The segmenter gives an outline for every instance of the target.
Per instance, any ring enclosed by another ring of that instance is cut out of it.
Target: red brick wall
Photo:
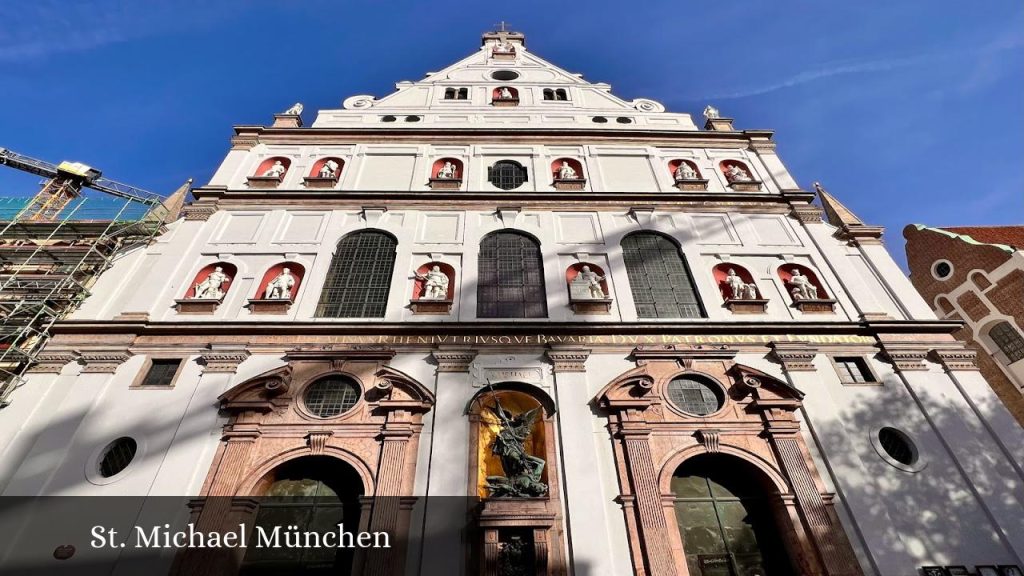
[[[1017,269],[998,280],[996,285],[985,294],[1001,313],[1013,317],[1019,328],[1024,328],[1024,270]]]
[[[957,303],[960,307],[975,323],[991,313],[989,308],[974,292],[966,292],[957,298]]]
[[[957,238],[951,238],[940,233],[929,230],[919,230],[909,225],[904,231],[907,257],[911,281],[928,303],[933,306],[936,296],[953,291],[967,280],[970,270],[981,269],[987,271],[993,270],[1008,260],[1011,254],[993,246],[969,244]],[[953,265],[954,271],[952,277],[944,281],[936,280],[931,274],[931,268],[934,262],[941,259],[949,260]]]

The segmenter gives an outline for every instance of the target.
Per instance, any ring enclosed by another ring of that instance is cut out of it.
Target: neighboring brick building
[[[1024,226],[996,226],[933,228],[920,225],[909,225],[904,230],[911,281],[940,318],[962,320],[966,325],[955,336],[980,352],[978,362],[986,379],[1020,423],[1024,424],[1024,306]]]

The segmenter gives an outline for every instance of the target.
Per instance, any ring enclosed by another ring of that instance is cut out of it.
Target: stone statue
[[[754,300],[758,299],[758,291],[756,285],[753,283],[748,283],[745,288],[745,298],[747,299]]]
[[[718,109],[710,105],[707,105],[703,112],[703,116],[708,120],[712,119],[716,119],[720,118],[720,113]]]
[[[728,269],[727,276],[725,280],[731,291],[731,299],[744,299],[746,291],[746,284],[736,273],[733,268]]]
[[[737,164],[728,164],[726,170],[726,177],[729,182],[751,182],[753,180],[749,173],[743,168]]]
[[[438,171],[436,177],[438,179],[456,179],[456,167],[451,161],[446,161],[442,167]]]
[[[496,405],[488,408],[498,419],[500,427],[491,447],[491,452],[499,458],[505,476],[487,476],[486,481],[490,496],[495,498],[516,497],[539,497],[547,494],[548,486],[540,480],[546,463],[544,459],[528,454],[525,444],[540,413],[541,407],[516,415],[502,408],[496,395],[494,395]]]
[[[508,87],[502,87],[499,91],[499,99],[504,100],[512,100],[514,97],[511,91]]]
[[[512,44],[504,41],[500,41],[494,45],[493,50],[496,53],[506,54],[515,52]]]
[[[674,176],[676,180],[696,180],[700,178],[697,173],[689,163],[684,161],[680,163],[675,171]]]
[[[608,297],[600,283],[605,279],[605,276],[601,276],[591,270],[589,266],[583,266],[581,270],[574,281],[586,285],[586,290],[587,299],[607,299]]]
[[[558,172],[559,179],[564,180],[571,180],[578,179],[579,177],[575,170],[571,166],[568,161],[563,161],[561,166]]]
[[[217,266],[202,282],[195,284],[192,299],[204,299],[219,300],[223,298],[225,294],[221,287],[225,283],[230,282],[231,278],[224,274],[223,267]]]
[[[281,114],[285,115],[301,115],[304,106],[300,103],[296,103],[288,109]]]
[[[794,300],[815,299],[819,299],[818,288],[810,281],[808,277],[802,275],[798,269],[793,269],[789,282],[793,287],[791,293]]]
[[[436,300],[443,300],[447,298],[448,292],[449,281],[448,275],[441,271],[439,266],[435,265],[431,269],[426,275],[415,274],[415,277],[424,282],[422,291],[420,295],[420,299]]]
[[[340,167],[336,161],[332,160],[328,160],[323,164],[318,173],[319,178],[335,178]]]
[[[268,283],[263,294],[265,299],[291,299],[291,291],[295,284],[295,277],[291,274],[290,269],[285,267],[282,272]]]
[[[283,176],[287,170],[287,169],[283,164],[281,160],[276,160],[273,165],[264,172],[261,176],[271,178],[279,178]]]

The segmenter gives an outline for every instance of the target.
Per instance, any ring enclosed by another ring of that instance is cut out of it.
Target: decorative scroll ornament
[[[703,446],[708,453],[718,453],[720,450],[720,432],[717,430],[698,430],[695,434],[698,440]]]
[[[632,103],[636,109],[642,112],[656,113],[665,112],[665,106],[656,101],[648,99],[641,99],[633,99]]]
[[[491,452],[499,458],[505,476],[487,476],[486,481],[490,496],[496,498],[525,497],[541,497],[548,493],[548,487],[541,479],[546,463],[544,459],[528,454],[526,447],[526,442],[542,409],[538,407],[516,415],[504,409],[492,387],[491,392],[496,404],[488,408],[498,419],[500,427],[491,447]]]
[[[311,432],[306,436],[307,444],[313,454],[322,454],[326,446],[328,439],[332,436],[332,432],[328,431],[323,431],[321,432]]]
[[[375,102],[375,98],[370,95],[357,95],[347,98],[343,103],[343,107],[346,109],[360,109],[372,107]]]

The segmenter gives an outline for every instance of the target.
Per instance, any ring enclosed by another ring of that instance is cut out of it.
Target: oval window
[[[493,79],[501,81],[510,81],[519,78],[519,73],[509,70],[500,70],[492,73],[491,76]]]
[[[691,376],[680,376],[670,381],[668,387],[668,398],[675,407],[684,412],[695,415],[704,416],[717,412],[724,404],[724,396],[720,387],[702,378]]]
[[[910,466],[916,463],[918,457],[916,448],[913,443],[906,434],[894,428],[888,427],[884,427],[879,430],[878,435],[878,439],[881,446],[887,455],[897,462],[907,466]]]
[[[308,386],[304,394],[303,401],[308,411],[317,417],[326,418],[337,416],[351,409],[357,402],[359,398],[359,387],[349,379],[342,376],[329,376],[319,380]]]
[[[114,476],[125,470],[135,457],[137,450],[137,444],[135,440],[129,437],[121,437],[112,442],[104,451],[103,455],[99,462],[99,473],[104,478],[109,478]]]

